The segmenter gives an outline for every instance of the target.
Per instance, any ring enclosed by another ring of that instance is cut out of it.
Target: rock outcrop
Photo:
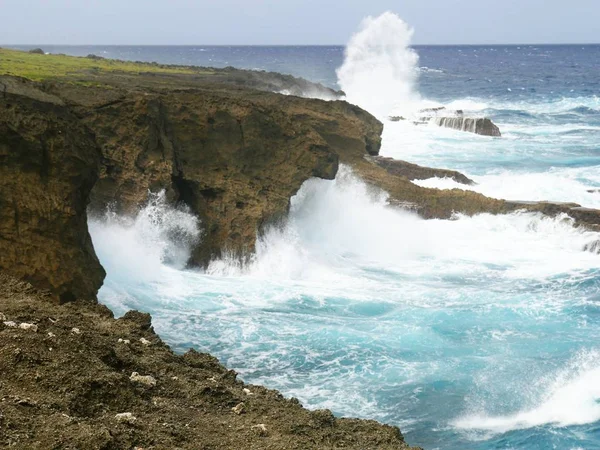
[[[68,108],[62,105],[60,101],[40,92],[26,81],[13,80],[15,86],[23,84],[29,96],[14,95],[5,88],[0,98],[0,269],[51,292],[57,300],[68,301],[76,298],[93,299],[104,280],[104,272],[95,254],[87,226],[86,210],[89,194],[98,177],[100,152],[93,135]]]
[[[500,129],[489,118],[481,117],[465,117],[463,110],[450,111],[443,107],[428,108],[419,111],[419,118],[414,123],[418,125],[433,123],[441,127],[488,136],[497,137],[501,137]],[[395,121],[405,120],[404,117],[393,116],[388,119]]]
[[[340,153],[349,152],[359,155],[378,154],[382,124],[362,109],[343,102],[330,102],[195,82],[187,85],[183,81],[156,88],[156,78],[141,77],[136,87],[129,85],[129,78],[114,77],[111,88],[55,82],[38,83],[7,76],[0,78],[5,93],[6,111],[22,108],[22,117],[35,117],[36,112],[52,108],[69,118],[63,120],[49,114],[44,115],[39,135],[24,126],[26,119],[5,125],[13,131],[20,123],[23,139],[42,148],[48,143],[50,153],[40,150],[44,164],[51,163],[49,173],[77,193],[78,197],[52,200],[56,208],[68,208],[78,223],[69,232],[72,238],[57,236],[55,248],[62,246],[66,256],[56,257],[53,264],[21,257],[22,273],[15,266],[10,273],[20,276],[35,266],[35,273],[23,277],[37,286],[52,289],[60,298],[89,297],[101,284],[102,274],[89,241],[85,219],[88,194],[91,188],[91,213],[103,213],[110,203],[119,212],[135,214],[151,192],[165,190],[169,201],[185,203],[201,220],[203,236],[192,256],[191,264],[204,265],[224,251],[246,256],[253,251],[257,233],[266,225],[287,215],[290,199],[307,179],[314,177],[333,179],[336,175]],[[22,171],[12,161],[3,180],[8,200],[2,205],[3,227],[14,227],[14,201]],[[47,278],[81,272],[82,276],[72,282],[87,288],[77,291],[62,285],[60,280],[42,281],[43,267],[47,267]],[[88,141],[59,146],[59,140],[46,138],[44,127],[50,127],[65,141],[76,131],[86,136]],[[27,179],[25,184],[48,196],[52,192],[41,179]],[[22,230],[43,235],[45,230],[19,226],[21,243],[36,242]],[[0,268],[11,266],[23,252],[12,245],[12,256],[4,256]],[[64,160],[64,171],[57,170],[55,157]],[[21,219],[27,218],[25,206],[18,208]],[[6,153],[13,157],[12,143],[6,143]],[[8,231],[2,234],[6,242],[14,240]],[[28,113],[24,108],[33,101],[38,102]],[[50,231],[59,224],[44,222]],[[24,156],[34,153],[22,146]],[[79,166],[70,167],[71,157]],[[65,269],[58,271],[59,260]],[[29,195],[21,201],[30,202]]]
[[[459,172],[451,170],[430,168],[421,166],[404,161],[387,157],[375,156],[366,156],[365,158],[383,168],[392,175],[405,178],[409,180],[423,180],[435,177],[442,178],[449,178],[460,184],[469,185],[474,185],[475,182]]]
[[[0,272],[0,378],[1,411],[0,447],[19,449],[203,449],[224,450],[237,449],[308,450],[347,449],[410,450],[398,428],[367,420],[336,418],[329,410],[309,411],[296,399],[286,399],[279,392],[241,382],[234,371],[225,369],[213,356],[190,350],[183,355],[175,354],[152,330],[150,315],[131,311],[116,321],[107,307],[89,302],[74,302],[64,305],[54,305],[29,285],[6,276]],[[136,371],[144,375],[132,377]]]
[[[439,126],[456,130],[474,133],[476,134],[495,137],[501,137],[501,133],[498,127],[488,118],[451,117],[436,117],[432,121]]]
[[[132,213],[146,200],[149,191],[166,190],[168,198],[174,202],[183,202],[201,219],[203,232],[202,241],[193,253],[192,263],[202,265],[219,256],[223,250],[240,255],[247,255],[253,251],[257,233],[266,225],[286,215],[290,200],[306,179],[313,177],[333,179],[337,171],[339,154],[345,151],[354,151],[360,154],[379,151],[381,124],[371,116],[358,108],[339,102],[326,102],[253,91],[233,92],[197,88],[178,91],[154,91],[128,92],[107,104],[91,107],[82,104],[75,108],[82,117],[81,121],[94,131],[103,156],[100,178],[92,193],[92,211],[102,212],[108,204],[116,205],[118,210]],[[53,91],[60,95],[60,87]]]

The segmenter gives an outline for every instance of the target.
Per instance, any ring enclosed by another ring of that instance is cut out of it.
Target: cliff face
[[[252,91],[230,93],[215,89],[195,89],[182,91],[125,93],[117,100],[94,107],[80,105],[76,108],[82,116],[82,120],[95,134],[103,156],[99,181],[92,193],[92,209],[100,212],[109,204],[116,204],[121,211],[131,212],[145,201],[148,191],[166,190],[169,200],[186,203],[202,222],[203,238],[193,255],[193,263],[202,265],[226,250],[236,254],[247,254],[253,250],[257,234],[263,226],[285,215],[291,198],[309,177],[333,179],[337,171],[339,154],[345,151],[354,151],[360,154],[378,150],[380,143],[381,124],[362,110],[343,103],[338,104]]]
[[[14,84],[28,86],[29,96],[12,95],[6,88],[0,98],[0,269],[49,291],[59,300],[67,301],[77,298],[94,298],[103,281],[105,274],[95,254],[87,228],[86,209],[89,194],[96,181],[99,165],[100,153],[92,135],[59,100],[45,95],[21,80],[13,79]]]
[[[4,95],[1,114],[2,166],[1,241],[6,250],[0,258],[0,267],[40,288],[50,289],[62,300],[93,297],[101,284],[104,274],[95,256],[87,230],[86,208],[89,197],[91,212],[103,213],[109,204],[121,212],[134,214],[147,199],[149,191],[165,190],[171,202],[183,202],[201,219],[203,236],[192,256],[191,264],[204,265],[225,250],[238,255],[246,255],[253,251],[257,234],[263,226],[287,215],[290,199],[307,179],[314,177],[334,179],[340,154],[378,153],[382,124],[361,109],[343,102],[327,102],[252,90],[224,88],[220,85],[202,85],[155,87],[121,85],[95,87],[56,82],[36,83],[12,77],[0,77]]]

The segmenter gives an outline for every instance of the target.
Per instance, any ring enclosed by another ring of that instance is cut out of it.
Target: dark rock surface
[[[404,161],[386,157],[377,156],[373,157],[366,157],[366,159],[373,162],[386,170],[392,175],[404,177],[410,180],[423,180],[435,177],[442,178],[449,178],[460,184],[470,185],[474,185],[475,182],[459,172],[451,170],[430,168],[421,166]]]
[[[439,126],[456,130],[469,132],[481,135],[497,137],[501,137],[501,133],[498,127],[488,118],[451,117],[436,117],[431,120]]]
[[[423,109],[419,111],[420,116],[418,120],[414,122],[417,125],[425,124],[432,122],[441,127],[488,136],[497,137],[501,137],[500,129],[488,118],[464,117],[464,110],[457,110],[451,111],[442,106],[438,107]],[[397,121],[401,119],[395,117],[390,117],[390,120]]]
[[[54,305],[31,286],[0,273],[0,434],[0,447],[20,449],[170,449],[229,450],[233,449],[314,450],[320,449],[389,450],[410,450],[398,428],[367,420],[335,418],[329,410],[308,411],[295,399],[286,399],[276,391],[242,383],[234,372],[225,368],[212,356],[191,350],[181,356],[173,353],[152,330],[149,314],[131,312],[116,321],[106,307],[94,303],[77,301],[64,305]]]

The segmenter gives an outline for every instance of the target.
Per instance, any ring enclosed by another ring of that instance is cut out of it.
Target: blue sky
[[[570,43],[600,43],[600,0],[478,0],[239,0],[0,0],[0,16],[3,20],[0,29],[0,44],[191,44],[248,44],[293,45],[310,44],[345,44],[364,16],[381,14],[387,10],[395,12],[415,28],[414,44]]]

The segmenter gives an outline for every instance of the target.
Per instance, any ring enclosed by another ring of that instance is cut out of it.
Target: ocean
[[[108,274],[99,299],[119,315],[132,308],[151,312],[157,332],[179,352],[191,347],[212,353],[247,382],[265,385],[297,398],[308,408],[330,408],[336,415],[370,418],[401,427],[408,443],[430,449],[600,449],[600,255],[582,250],[600,235],[574,228],[569,217],[546,218],[529,212],[423,221],[412,213],[388,207],[385,193],[371,190],[345,166],[335,180],[308,180],[294,198],[287,223],[260,236],[255,258],[246,266],[230,258],[214,261],[205,271],[183,270],[188,248],[170,238],[174,228],[198,239],[203,224],[184,210],[171,207],[158,192],[134,219],[108,215],[89,224],[96,250]],[[437,178],[417,182],[429,187],[472,189],[493,197],[520,200],[568,201],[600,209],[600,180],[600,45],[446,46],[409,46],[401,39],[375,48],[367,35],[367,58],[356,40],[350,42],[346,59],[343,46],[301,47],[100,47],[43,46],[48,52],[169,63],[279,71],[347,90],[348,98],[378,115],[385,123],[381,154],[428,166],[460,170],[478,183],[470,188]],[[492,138],[435,127],[385,121],[385,115],[410,103],[464,110],[466,115],[490,117],[501,129],[503,138]]]

